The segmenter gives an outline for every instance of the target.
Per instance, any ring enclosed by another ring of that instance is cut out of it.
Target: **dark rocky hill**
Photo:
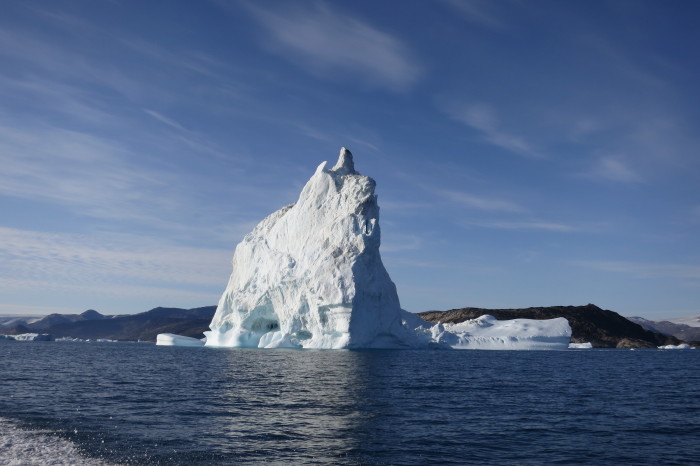
[[[20,325],[16,325],[2,328],[2,332],[1,330],[0,333],[7,335],[18,335],[27,333],[31,333],[31,330],[27,327],[25,325],[19,324]]]
[[[446,311],[430,311],[417,314],[423,319],[430,322],[457,323],[476,318],[482,315],[489,314],[500,320],[520,318],[535,319],[549,319],[559,317],[567,318],[572,329],[572,336],[571,341],[577,343],[590,342],[593,347],[602,348],[652,348],[663,345],[676,345],[681,342],[675,337],[646,330],[639,325],[612,311],[602,309],[592,304],[584,306],[564,306],[536,307],[521,309],[497,309],[465,308]]]
[[[60,314],[56,313],[48,315],[37,321],[27,325],[28,328],[36,332],[45,332],[46,330],[58,325],[67,324],[89,320],[95,320],[110,319],[115,316],[105,316],[94,310],[90,309],[80,314]]]

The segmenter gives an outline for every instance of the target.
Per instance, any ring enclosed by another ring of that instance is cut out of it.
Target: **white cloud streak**
[[[494,29],[505,29],[505,24],[499,16],[494,10],[494,5],[506,3],[502,0],[497,2],[486,0],[444,0],[444,2],[463,17],[471,22],[485,26]]]
[[[587,175],[590,177],[610,181],[628,183],[634,183],[642,181],[642,177],[627,165],[617,158],[611,157],[602,157],[598,162],[597,166]]]
[[[167,289],[168,293],[189,294],[210,294],[215,290],[224,286],[226,277],[230,272],[229,260],[232,251],[179,246],[135,235],[95,234],[89,236],[76,234],[51,233],[0,227],[0,287],[6,294],[10,291],[38,289],[81,290],[98,289],[103,293],[138,295],[160,293]]]
[[[347,75],[371,85],[401,91],[408,89],[419,80],[422,70],[405,45],[397,38],[386,32],[380,30],[361,20],[331,9],[326,5],[320,3],[293,8],[266,9],[261,7],[259,3],[249,3],[248,8],[252,15],[265,29],[268,37],[272,38],[274,42],[272,46],[275,51],[306,69],[323,76],[340,77]]]
[[[700,266],[684,264],[659,264],[635,262],[623,261],[579,261],[574,264],[586,267],[609,272],[622,273],[637,278],[674,278],[681,279],[700,280]]]
[[[439,107],[452,118],[479,132],[485,141],[495,146],[519,155],[534,158],[541,158],[544,156],[538,151],[527,141],[521,137],[507,131],[502,128],[498,117],[495,110],[492,106],[484,104],[461,104],[450,102],[448,103],[438,103]]]
[[[513,230],[532,230],[556,232],[574,232],[579,230],[575,227],[567,224],[538,221],[495,221],[493,222],[465,222],[465,225],[469,225],[486,228]]]
[[[141,167],[133,166],[126,161],[128,151],[115,142],[76,131],[43,127],[19,129],[0,125],[0,159],[3,168],[0,172],[0,193],[12,196],[61,204],[94,217],[107,218],[136,219],[145,214],[149,206],[157,205],[157,209],[173,210],[175,200],[153,194],[168,184],[168,174],[151,172]]]
[[[179,131],[186,132],[190,132],[184,128],[181,124],[155,111],[147,109],[143,109],[144,112],[159,121]]]
[[[442,190],[435,193],[444,198],[465,206],[483,211],[490,212],[523,213],[526,209],[514,202],[506,200],[489,198],[457,191]]]

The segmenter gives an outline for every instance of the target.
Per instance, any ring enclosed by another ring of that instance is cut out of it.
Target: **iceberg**
[[[591,349],[593,348],[592,343],[588,342],[583,342],[585,343],[570,343],[568,346],[569,349]]]
[[[49,334],[29,333],[13,335],[0,335],[0,339],[20,341],[52,341],[54,340],[53,336]]]
[[[275,212],[262,221],[236,248],[232,261],[233,271],[227,287],[220,300],[206,337],[208,346],[278,348],[375,348],[415,346],[415,334],[406,325],[407,313],[401,309],[396,289],[381,261],[379,250],[380,242],[379,213],[374,179],[357,173],[351,152],[342,147],[337,164],[330,168],[323,161],[301,191],[298,201]]]
[[[204,346],[204,342],[202,340],[190,337],[183,336],[170,333],[157,334],[156,345],[163,346]]]
[[[545,349],[567,349],[572,332],[566,319],[535,320],[523,319],[499,321],[489,315],[459,324],[432,324],[401,308],[396,288],[384,266],[379,252],[380,244],[379,210],[374,179],[356,172],[351,151],[341,148],[337,163],[331,169],[326,162],[321,163],[302,190],[296,203],[283,207],[260,222],[236,247],[232,261],[233,270],[206,335],[206,346],[222,347],[349,349],[360,348]],[[158,335],[158,345],[200,345],[172,334]]]
[[[507,350],[537,350],[564,349],[568,347],[571,331],[568,321],[563,317],[545,320],[523,319],[516,319],[500,321],[490,315],[484,315],[477,318],[454,324],[436,324],[429,328],[434,342],[456,349]]]
[[[662,349],[666,350],[673,349],[696,349],[690,345],[686,343],[682,343],[678,345],[670,345],[658,346],[658,349]]]

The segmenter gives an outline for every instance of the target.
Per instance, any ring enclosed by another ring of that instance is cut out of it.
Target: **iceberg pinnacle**
[[[521,319],[500,322],[490,317],[458,324],[430,324],[401,308],[396,288],[382,262],[379,251],[380,243],[379,212],[374,179],[356,172],[350,150],[341,148],[337,163],[329,170],[326,162],[321,163],[303,188],[297,201],[273,213],[259,223],[236,247],[232,261],[233,270],[206,335],[206,346],[277,348],[409,348],[428,347],[494,349],[566,349],[572,331],[564,318],[547,321],[532,321]],[[180,344],[171,334],[163,337],[163,344]]]
[[[351,152],[344,147],[342,147],[340,151],[339,157],[337,163],[332,169],[332,171],[339,175],[354,174],[359,174],[355,171],[353,157]]]

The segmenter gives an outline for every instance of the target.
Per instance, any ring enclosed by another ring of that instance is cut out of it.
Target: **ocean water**
[[[546,352],[487,351],[342,351],[222,349],[163,347],[132,343],[0,342],[0,464],[546,464],[698,464],[700,457],[700,351],[622,350],[578,350]]]

